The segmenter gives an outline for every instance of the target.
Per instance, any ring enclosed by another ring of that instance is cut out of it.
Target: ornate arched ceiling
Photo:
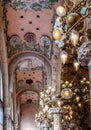
[[[29,84],[33,89],[33,86],[35,90],[36,88],[38,92],[42,90],[44,85],[47,86],[47,79],[51,81],[51,74],[52,70],[51,63],[52,65],[53,48],[54,50],[53,43],[52,34],[53,24],[55,12],[54,8],[58,5],[58,0],[9,0],[4,0],[4,4],[2,6],[3,12],[3,16],[2,18],[4,26],[6,41],[7,51],[7,55],[9,67],[9,73],[10,71],[14,72],[15,78],[16,88],[16,92],[22,91],[21,90],[21,84],[23,87],[25,86],[29,87]],[[30,83],[32,79],[32,83],[30,84],[27,83],[27,79]],[[12,71],[12,67],[13,65],[13,70],[15,71]],[[32,55],[31,57],[29,56]]]

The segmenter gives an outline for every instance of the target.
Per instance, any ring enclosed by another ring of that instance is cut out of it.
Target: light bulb
[[[70,38],[71,42],[75,47],[78,43],[79,39],[79,33],[77,31],[73,30],[71,33]]]
[[[79,69],[79,62],[78,61],[74,61],[74,67],[76,71]]]
[[[84,84],[84,81],[83,80],[79,81],[82,83],[80,84]]]
[[[70,96],[70,92],[69,91],[65,91],[64,94],[65,97],[69,97]]]
[[[49,94],[50,93],[50,89],[46,90],[46,93]]]
[[[52,115],[48,113],[48,115],[47,115],[49,119],[52,118]]]
[[[40,126],[40,122],[38,122],[37,126],[39,127]]]
[[[47,111],[49,109],[48,105],[45,105],[45,110]]]
[[[78,103],[78,105],[81,109],[82,106],[81,103]]]
[[[61,17],[66,15],[66,9],[62,6],[58,6],[56,10],[56,14]]]
[[[43,112],[45,113],[46,112],[46,108],[43,108]]]
[[[69,115],[73,116],[71,115],[73,115],[73,111],[71,110],[69,113]]]
[[[45,120],[45,123],[47,123],[47,120]]]
[[[86,78],[84,76],[83,81],[86,81]]]
[[[44,93],[42,91],[40,94],[41,98],[45,97],[44,96]]]
[[[59,18],[58,16],[56,19],[56,22],[60,22],[61,20],[60,16]]]
[[[49,86],[48,89],[51,90],[52,86]]]
[[[59,100],[58,99],[57,103],[60,108],[61,105],[61,101]]]
[[[85,82],[88,84],[91,82],[87,81]]]
[[[54,88],[52,88],[51,91],[54,92],[57,90]]]
[[[80,98],[79,96],[76,96],[76,101],[79,102]]]
[[[53,38],[56,40],[60,40],[62,36],[62,32],[57,28],[56,27],[53,31]]]
[[[64,83],[67,85],[70,83],[67,81]]]
[[[68,58],[67,53],[67,52],[63,50],[61,53],[60,57],[63,64],[65,64],[67,60],[67,56]]]
[[[64,84],[62,84],[62,88],[65,88],[67,86]]]
[[[71,84],[70,82],[69,87],[72,87],[72,83]]]

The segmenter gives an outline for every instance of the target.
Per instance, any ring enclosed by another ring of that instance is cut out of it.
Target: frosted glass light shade
[[[56,13],[57,15],[61,17],[66,15],[66,10],[63,6],[59,6],[58,8],[57,6]]]

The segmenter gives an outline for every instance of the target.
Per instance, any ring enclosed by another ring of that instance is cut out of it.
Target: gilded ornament
[[[62,36],[62,34],[60,30],[58,29],[54,29],[53,34],[53,38],[56,40],[60,40]]]
[[[66,22],[68,26],[69,27],[73,26],[79,19],[80,18],[79,14],[75,13],[71,13],[67,16],[66,21]]]

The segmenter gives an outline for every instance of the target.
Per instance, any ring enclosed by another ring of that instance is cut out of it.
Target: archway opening
[[[30,129],[34,130],[38,130],[37,126],[35,122],[35,115],[38,111],[38,98],[39,98],[37,93],[33,91],[27,91],[23,93],[18,97],[18,99],[20,102],[20,130],[26,130],[24,129],[28,130],[32,130]]]

